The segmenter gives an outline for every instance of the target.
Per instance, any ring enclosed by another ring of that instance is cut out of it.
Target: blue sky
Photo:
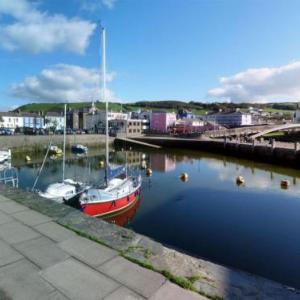
[[[100,63],[99,42],[99,29],[95,24],[101,19],[107,30],[108,95],[113,101],[164,100],[255,102],[278,101],[300,101],[300,2],[291,0],[150,0],[69,0],[65,1],[57,0],[0,0],[0,66],[1,70],[0,91],[0,110],[29,102],[77,101],[99,99],[100,91],[98,87],[99,77],[97,71]]]

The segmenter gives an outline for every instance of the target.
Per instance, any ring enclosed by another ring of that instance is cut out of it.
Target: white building
[[[94,113],[90,113],[86,115],[86,128],[84,129],[91,130],[100,130],[104,128],[105,126],[106,119],[106,115],[105,111],[97,111]],[[129,119],[129,115],[127,113],[115,112],[108,112],[108,121],[117,120],[127,121]]]
[[[64,130],[65,122],[64,116],[62,113],[52,112],[48,112],[45,117],[44,126],[45,128],[49,129]]]
[[[222,112],[207,115],[204,117],[205,121],[223,126],[228,127],[236,127],[252,125],[252,115],[248,113],[244,113],[240,111],[235,111],[237,112],[228,112],[230,113]]]
[[[24,126],[24,119],[22,115],[17,113],[7,112],[2,112],[4,113],[0,113],[0,126],[1,128],[5,128],[14,129],[19,128]]]

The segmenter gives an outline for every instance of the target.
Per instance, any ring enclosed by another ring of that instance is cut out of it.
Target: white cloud
[[[238,73],[232,76],[226,77],[222,77],[220,80],[220,87],[212,89],[207,92],[209,96],[218,98],[222,100],[233,102],[263,102],[289,101],[300,102],[300,60],[286,65],[275,68],[267,68],[249,69],[243,72]]]
[[[116,0],[102,0],[102,3],[106,6],[111,9],[114,7]]]
[[[20,50],[24,50],[31,53],[49,52],[57,48],[81,54],[83,54],[88,45],[90,37],[95,29],[96,25],[88,21],[76,18],[67,18],[61,14],[50,15],[46,12],[41,12],[31,3],[27,0],[0,0],[0,15],[6,15],[12,17],[13,21],[8,24],[0,23],[0,46],[5,49],[11,51]]]
[[[35,76],[26,77],[22,83],[12,85],[9,92],[11,96],[22,99],[39,102],[74,102],[98,100],[102,100],[102,91],[99,87],[100,77],[98,70],[94,69],[89,69],[73,65],[58,64],[43,70],[42,69],[41,73]],[[107,89],[106,94],[107,98],[111,101],[117,100],[114,94],[111,90]],[[115,73],[107,73],[107,82],[112,81],[115,77]]]
[[[81,4],[81,9],[91,12],[94,12],[101,9],[101,8],[106,7],[109,9],[113,9],[115,4],[116,0],[97,0],[99,1],[91,0],[80,0]]]

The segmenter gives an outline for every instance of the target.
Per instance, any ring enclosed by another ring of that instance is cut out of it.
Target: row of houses
[[[44,128],[45,124],[45,118],[42,116],[38,114],[32,113],[22,113],[7,112],[3,113],[0,113],[0,128],[5,128],[12,129],[14,130],[18,128],[22,128],[26,127],[27,128],[40,129]]]
[[[233,127],[247,126],[252,125],[252,115],[249,113],[244,113],[239,111],[231,112],[222,112],[207,114],[201,118],[194,116],[191,112],[183,111],[176,113],[172,112],[152,111],[144,111],[141,110],[132,112],[108,112],[108,121],[110,133],[116,135],[122,133],[128,135],[137,135],[148,132],[157,133],[184,133],[201,132],[218,128],[218,126]],[[48,112],[44,115],[37,113],[8,112],[6,113],[0,113],[0,127],[5,128],[9,128],[14,130],[18,128],[48,129],[63,130],[65,122],[63,112]],[[92,107],[78,110],[71,109],[67,111],[66,126],[68,129],[90,131],[88,132],[105,133],[106,115],[105,111],[98,111],[93,104]]]

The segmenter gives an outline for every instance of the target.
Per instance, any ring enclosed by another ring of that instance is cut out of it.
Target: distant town
[[[112,109],[108,114],[109,132],[111,136],[121,135],[134,136],[146,133],[180,135],[199,135],[205,132],[218,129],[271,124],[282,124],[300,121],[300,112],[296,103],[272,104],[264,105],[258,104],[251,106],[247,104],[216,103],[208,104],[193,102],[188,103],[177,101],[157,101],[155,102],[142,102],[124,105],[112,103]],[[63,133],[65,123],[64,119],[63,108],[62,104],[29,104],[10,112],[0,112],[0,135]],[[68,105],[66,124],[67,134],[73,134],[104,133],[105,129],[106,116],[102,102],[89,102],[91,103],[72,104]]]

